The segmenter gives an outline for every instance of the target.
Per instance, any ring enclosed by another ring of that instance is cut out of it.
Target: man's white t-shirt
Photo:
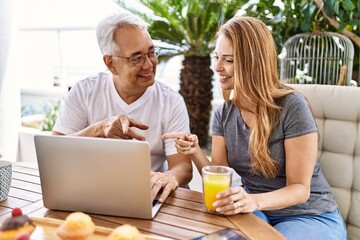
[[[144,123],[149,126],[149,130],[141,130],[135,127],[134,130],[143,135],[150,144],[153,171],[165,171],[167,168],[166,161],[166,156],[177,153],[173,139],[162,140],[162,134],[169,132],[189,132],[189,119],[186,107],[183,99],[181,95],[162,83],[157,81],[145,91],[145,93],[136,101],[129,105],[117,94],[111,74],[102,72],[95,76],[90,77],[76,83],[71,89],[66,97],[53,130],[65,134],[70,134],[83,129],[92,124],[104,119],[115,116],[120,114],[124,114],[133,119]]]

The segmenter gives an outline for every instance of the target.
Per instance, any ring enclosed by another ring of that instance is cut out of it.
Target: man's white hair
[[[115,54],[115,52],[119,50],[118,47],[114,41],[114,34],[117,29],[122,28],[130,27],[134,27],[142,29],[147,30],[148,24],[144,20],[128,11],[124,10],[120,10],[115,13],[111,15],[106,17],[100,21],[96,29],[97,40],[99,45],[100,50],[103,56],[107,55],[111,55]]]

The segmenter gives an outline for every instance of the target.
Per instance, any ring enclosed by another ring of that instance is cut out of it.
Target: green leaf
[[[360,9],[360,1],[358,0],[357,3],[357,7],[359,11]]]
[[[266,8],[266,3],[262,2],[259,2],[257,5],[257,7],[262,8]]]
[[[333,9],[334,9],[335,0],[324,0],[324,10],[327,15],[331,17],[333,16],[333,11],[334,13]]]
[[[353,25],[360,25],[360,20],[355,19],[350,22],[352,26]]]
[[[301,10],[301,12],[304,16],[305,19],[310,19],[314,12],[316,8],[315,4],[312,2],[305,4]]]
[[[337,14],[338,16],[339,12],[339,1],[336,1],[334,5],[334,9],[333,9],[336,15]]]
[[[351,21],[353,20],[353,11],[351,11],[348,17],[348,20]]]
[[[300,26],[301,28],[304,32],[308,32],[310,29],[311,24],[310,23],[309,21],[303,21]]]
[[[344,14],[344,10],[340,8],[339,11],[338,15],[340,19],[343,18]]]
[[[342,31],[346,26],[346,23],[345,22],[341,22],[341,23],[338,29],[337,28],[338,32]]]
[[[344,0],[342,3],[343,8],[348,12],[352,11],[355,7],[351,0]]]

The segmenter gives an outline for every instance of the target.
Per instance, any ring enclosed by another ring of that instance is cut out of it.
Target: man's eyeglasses
[[[148,51],[147,53],[137,54],[130,57],[125,57],[116,55],[112,55],[112,57],[116,57],[126,59],[135,66],[137,67],[141,67],[145,62],[146,58],[146,55],[152,61],[158,60],[157,59],[157,57],[160,51],[160,48],[156,48],[156,47]]]

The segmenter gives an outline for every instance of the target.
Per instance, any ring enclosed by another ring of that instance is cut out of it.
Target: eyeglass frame
[[[116,55],[109,55],[112,57],[116,57],[124,59],[127,59],[129,63],[131,63],[136,67],[140,67],[144,65],[146,59],[146,55],[151,61],[153,61],[157,60],[157,58],[161,49],[162,48],[156,47],[154,47],[149,50],[149,51],[145,53],[141,53],[133,55],[134,56],[127,57]],[[150,55],[148,55],[152,53],[153,50],[154,56],[155,57],[150,57]],[[137,64],[133,61],[137,61],[137,60],[141,61]]]

